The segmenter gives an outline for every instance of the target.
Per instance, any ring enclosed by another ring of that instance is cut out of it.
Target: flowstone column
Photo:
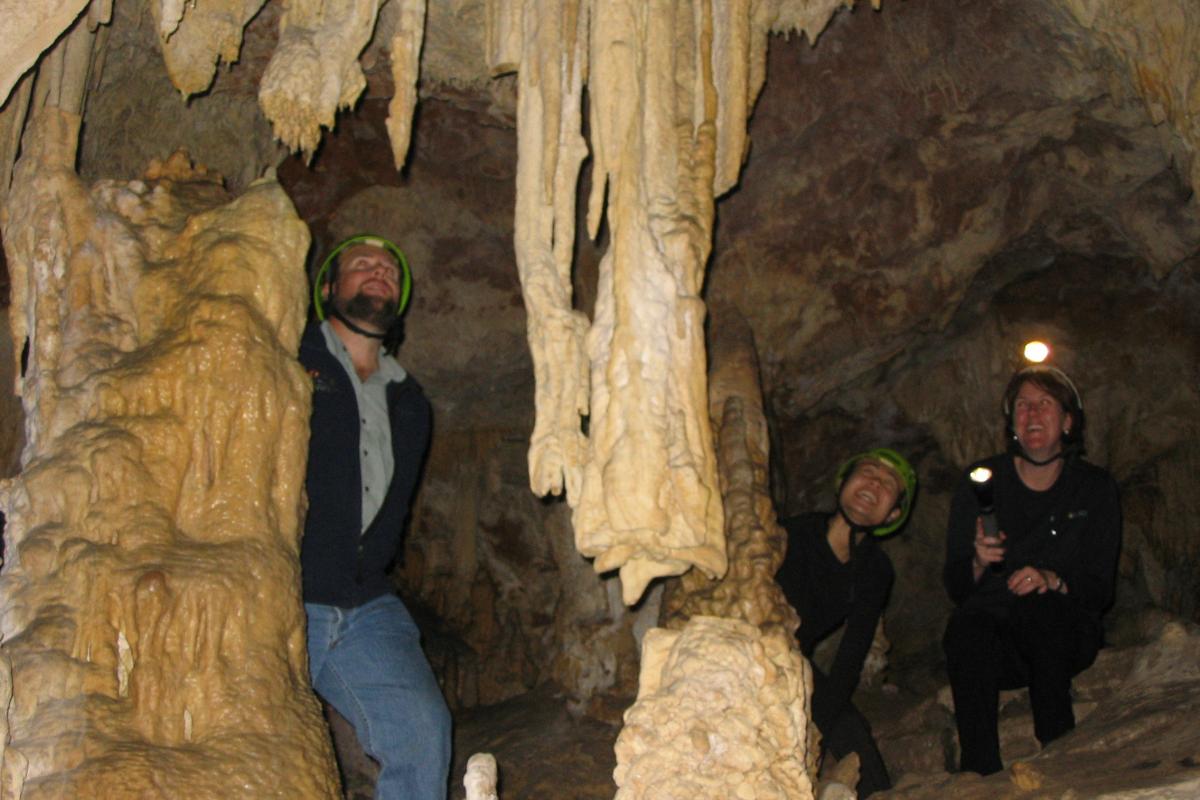
[[[0,581],[0,652],[12,675],[0,795],[5,798],[338,798],[335,764],[320,709],[308,685],[298,554],[311,385],[295,358],[305,305],[303,259],[310,237],[287,197],[273,180],[260,180],[235,200],[182,156],[152,167],[145,180],[83,187],[72,169],[79,119],[61,112],[43,112],[28,135],[5,212],[4,245],[14,283],[13,341],[28,341],[28,361],[20,385],[28,424],[22,474],[0,488],[0,504],[7,516],[6,559]]]

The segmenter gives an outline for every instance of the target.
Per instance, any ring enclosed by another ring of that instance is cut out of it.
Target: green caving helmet
[[[908,461],[899,453],[893,449],[880,447],[857,454],[845,461],[836,473],[835,487],[839,494],[846,479],[859,461],[866,459],[876,460],[892,469],[901,479],[903,486],[899,502],[901,513],[896,519],[871,530],[872,534],[877,537],[885,537],[898,529],[906,522],[911,510],[918,482],[916,472]]]
[[[412,280],[411,271],[403,253],[395,243],[383,237],[372,234],[360,234],[348,238],[339,243],[326,257],[313,279],[313,303],[318,320],[324,321],[327,316],[321,294],[321,289],[326,280],[332,280],[330,274],[336,259],[343,251],[357,244],[366,244],[385,250],[395,258],[400,271],[400,295],[395,315],[399,317],[407,306],[411,292]]]

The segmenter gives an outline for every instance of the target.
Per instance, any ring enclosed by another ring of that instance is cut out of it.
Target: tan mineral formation
[[[813,785],[806,770],[808,711],[812,673],[788,636],[763,633],[753,625],[737,620],[696,616],[680,632],[654,628],[644,638],[638,700],[625,714],[625,725],[617,741],[616,800],[802,800],[813,797]]]
[[[663,604],[663,622],[676,629],[693,616],[717,616],[741,619],[769,632],[793,638],[800,622],[774,578],[785,556],[786,534],[778,523],[769,488],[769,438],[758,372],[758,359],[749,325],[735,310],[727,308],[714,316],[710,332],[709,413],[714,432],[725,513],[725,536],[729,552],[729,569],[722,579],[712,579],[694,571],[684,574],[678,583],[669,585]]]
[[[155,19],[165,65],[172,83],[185,97],[202,92],[211,87],[219,63],[235,63],[239,58],[244,28],[268,0],[208,0],[198,3],[181,0],[155,0],[149,4]]]
[[[21,475],[0,490],[7,546],[0,587],[2,655],[12,674],[0,792],[4,798],[333,798],[339,796],[333,756],[319,707],[308,686],[303,613],[299,595],[298,552],[311,385],[294,357],[305,309],[304,256],[310,237],[287,197],[273,180],[261,180],[235,199],[181,155],[153,167],[145,180],[83,186],[72,170],[79,118],[49,109],[34,120],[5,210],[4,245],[14,284],[13,340],[30,342],[28,364],[21,384],[27,424]]]
[[[1200,61],[1195,56],[1200,46],[1200,6],[1190,0],[1059,0],[1079,23],[1126,68],[1113,76],[1123,73],[1130,76],[1134,90],[1145,104],[1155,124],[1165,124],[1183,140],[1187,162],[1186,168],[1193,189],[1200,187],[1200,82]]]

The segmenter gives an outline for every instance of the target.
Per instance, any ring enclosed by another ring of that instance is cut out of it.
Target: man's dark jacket
[[[361,427],[357,400],[351,380],[337,358],[329,352],[320,325],[310,324],[302,337],[299,359],[313,380],[313,403],[306,485],[309,505],[301,551],[303,601],[352,608],[394,591],[387,572],[398,551],[411,499],[419,478],[430,435],[432,410],[421,388],[411,376],[386,386],[395,470],[380,511],[367,529],[362,531],[360,436]]]

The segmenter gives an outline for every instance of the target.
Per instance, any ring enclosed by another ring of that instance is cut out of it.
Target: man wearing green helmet
[[[851,701],[893,582],[894,572],[889,558],[878,545],[878,539],[900,529],[910,513],[917,483],[915,471],[904,457],[889,448],[879,448],[850,457],[837,472],[837,509],[831,513],[810,513],[780,520],[788,535],[787,553],[776,579],[802,620],[797,635],[801,651],[810,661],[818,643],[845,625],[845,631],[828,674],[813,665],[814,688],[812,706],[813,719],[822,735],[824,747],[840,759],[855,751],[860,757],[859,797],[890,788],[890,779],[867,722]]]
[[[435,677],[422,651],[419,632],[402,600],[396,596],[387,572],[396,557],[430,436],[431,411],[421,387],[384,348],[384,338],[394,329],[408,297],[408,268],[398,247],[384,238],[370,235],[349,238],[333,249],[314,280],[314,305],[318,319],[303,334],[299,357],[314,382],[306,486],[309,505],[301,551],[301,567],[311,682],[316,692],[352,723],[363,749],[381,765],[374,794],[378,800],[441,800],[446,797],[450,752],[450,716]]]

